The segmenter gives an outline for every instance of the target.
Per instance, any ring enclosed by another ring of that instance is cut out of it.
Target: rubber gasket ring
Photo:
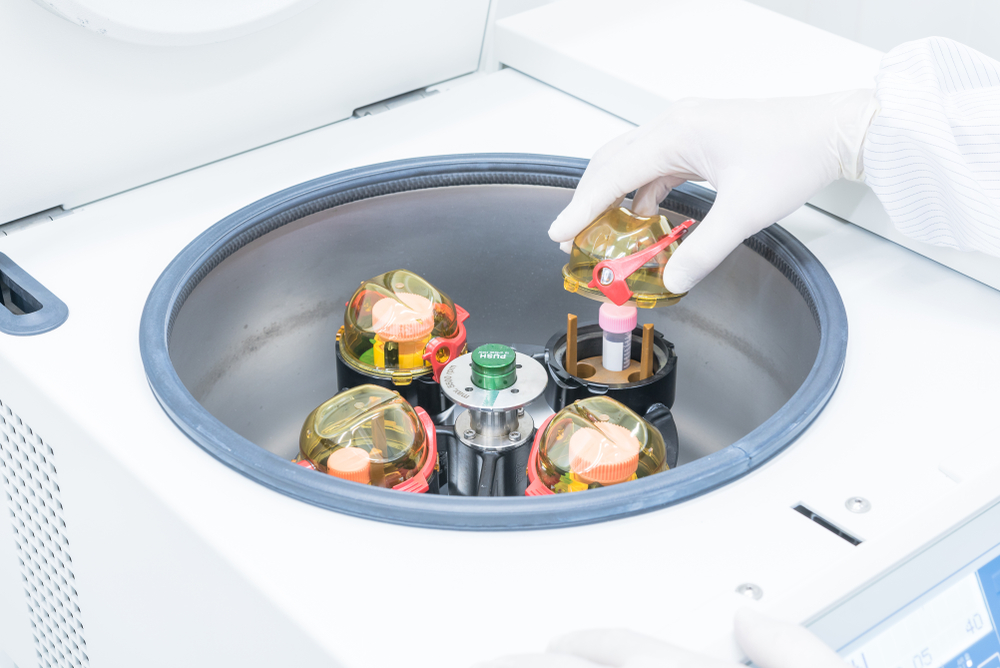
[[[526,154],[473,154],[403,160],[345,171],[300,184],[264,198],[226,217],[193,240],[165,269],[150,292],[142,316],[139,333],[141,355],[151,389],[168,415],[188,437],[217,459],[264,486],[311,504],[357,517],[405,525],[453,530],[523,530],[573,526],[615,519],[658,509],[688,499],[737,479],[792,443],[822,410],[837,387],[845,361],[848,333],[846,311],[836,286],[824,267],[801,242],[775,224],[746,241],[746,245],[777,267],[807,301],[820,333],[819,351],[808,376],[792,397],[766,422],[730,446],[662,475],[579,494],[524,498],[487,498],[405,494],[316,475],[263,449],[231,430],[202,407],[182,384],[169,358],[168,344],[174,318],[193,288],[219,263],[242,246],[272,230],[316,212],[359,200],[418,189],[481,184],[520,184],[575,188],[586,167],[586,160]],[[714,202],[714,192],[687,183],[673,190],[667,200],[670,208],[692,217],[703,218]]]

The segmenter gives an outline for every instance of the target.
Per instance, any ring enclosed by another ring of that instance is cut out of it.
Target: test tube
[[[407,293],[397,293],[395,297],[387,297],[375,302],[372,311],[372,326],[376,333],[373,352],[375,366],[381,368],[418,369],[424,366],[423,353],[432,336],[434,321],[433,305],[430,300],[421,296]]]
[[[632,332],[637,322],[637,309],[633,306],[617,306],[613,304],[605,303],[600,306],[599,317],[599,324],[603,332],[603,345],[602,364],[606,371],[619,372],[627,369],[631,362],[631,346]]]

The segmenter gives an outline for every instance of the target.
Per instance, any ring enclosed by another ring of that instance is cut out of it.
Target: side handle
[[[64,303],[5,254],[0,253],[0,332],[10,335],[21,336],[37,335],[53,330],[65,322],[68,317],[68,308]]]

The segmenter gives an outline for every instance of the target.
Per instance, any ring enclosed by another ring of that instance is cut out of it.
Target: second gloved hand
[[[813,97],[745,100],[686,99],[673,104],[662,118],[619,137],[597,151],[581,180],[571,202],[550,227],[549,236],[567,251],[573,238],[603,211],[620,203],[626,194],[636,189],[632,210],[640,216],[656,215],[659,204],[674,187],[688,180],[706,180],[717,189],[717,198],[709,215],[672,256],[664,271],[664,286],[673,293],[685,293],[721,262],[743,240],[791,213],[826,185],[839,178],[861,179],[861,149],[867,129],[877,109],[872,90],[859,90]]]
[[[745,668],[743,664],[703,656],[637,633],[623,630],[600,630],[574,633],[557,639],[551,643],[548,653],[510,656],[480,664],[475,668],[598,668],[605,667],[628,668]],[[775,620],[748,609],[741,609],[735,617],[735,634],[740,645],[754,663],[761,668],[850,668],[839,656],[803,627]]]

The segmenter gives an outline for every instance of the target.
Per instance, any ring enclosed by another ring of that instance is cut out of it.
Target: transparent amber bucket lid
[[[567,291],[576,293],[594,300],[609,303],[609,299],[596,287],[589,287],[595,267],[600,261],[618,259],[642,251],[670,233],[672,226],[666,215],[639,217],[623,207],[608,209],[575,237],[568,263],[563,267],[564,287]],[[662,284],[663,269],[680,242],[675,242],[660,252],[625,280],[633,295],[627,302],[641,308],[650,308],[674,304],[685,295],[668,292]]]
[[[338,337],[341,355],[346,363],[360,372],[373,376],[392,378],[397,385],[407,385],[412,379],[433,372],[436,361],[439,367],[452,357],[465,351],[464,328],[461,323],[468,315],[447,296],[421,277],[407,270],[395,270],[380,275],[362,283],[347,304],[343,329]],[[424,359],[429,350],[448,359],[440,360],[431,355]],[[438,345],[443,341],[451,342],[450,346]]]
[[[299,454],[295,461],[309,468],[346,480],[375,486],[421,492],[428,490],[427,480],[437,463],[436,438],[429,416],[419,408],[414,409],[395,391],[373,385],[362,385],[338,394],[312,411],[305,421],[300,436]]]
[[[530,496],[579,491],[623,483],[667,470],[665,443],[659,431],[630,409],[613,399],[597,395],[574,402],[552,417],[536,437],[529,459],[528,470],[530,484],[526,494]]]

